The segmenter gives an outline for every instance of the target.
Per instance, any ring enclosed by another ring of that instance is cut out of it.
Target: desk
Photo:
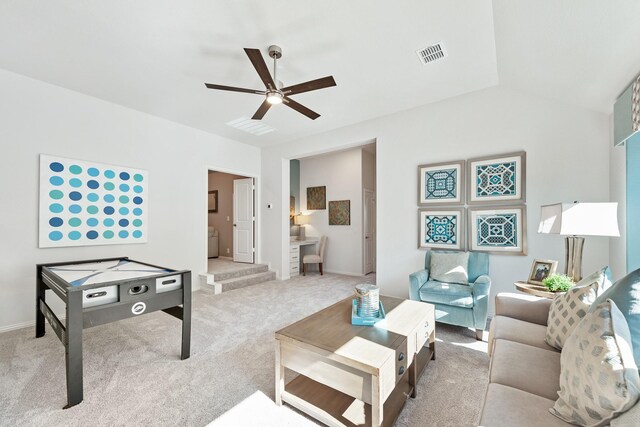
[[[83,261],[43,264],[37,265],[36,288],[36,339],[45,335],[45,317],[65,348],[67,395],[67,409],[83,401],[83,360],[82,339],[83,329],[159,310],[166,312],[182,321],[182,336],[181,359],[186,359],[190,357],[191,313],[191,272],[187,270],[179,271],[131,260],[125,257]],[[65,304],[66,319],[63,323],[53,312],[46,302],[46,290],[55,293]]]
[[[317,239],[308,238],[303,240],[290,240],[290,275],[291,277],[299,275],[300,269],[300,265],[302,261],[303,254],[300,248],[304,246],[315,245],[318,243]]]

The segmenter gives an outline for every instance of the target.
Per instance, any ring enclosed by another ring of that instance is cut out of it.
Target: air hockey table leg
[[[182,320],[182,336],[181,359],[182,361],[190,357],[191,324],[192,293],[191,290],[191,273],[184,273],[183,282],[183,297]]]
[[[45,335],[45,317],[40,308],[40,300],[45,301],[46,293],[46,288],[43,282],[41,273],[42,273],[41,267],[37,267],[36,284],[36,335],[35,333],[36,339]]]
[[[67,341],[65,345],[66,378],[67,386],[67,404],[64,409],[69,408],[83,401],[83,355],[82,342],[83,322],[82,299],[82,292],[69,292],[66,310],[66,335]]]

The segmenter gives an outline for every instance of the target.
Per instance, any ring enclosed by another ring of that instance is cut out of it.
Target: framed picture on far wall
[[[501,255],[526,255],[526,206],[503,206],[498,207],[488,207],[468,208],[469,226],[469,250]]]
[[[210,190],[212,191],[208,191],[208,212],[211,213],[217,213],[218,211],[218,190]]]
[[[307,187],[307,210],[326,210],[326,186],[319,186],[317,187]]]
[[[543,285],[543,280],[552,275],[555,274],[558,262],[554,260],[539,260],[537,259],[533,261],[532,268],[528,280],[529,283]]]
[[[448,209],[443,208],[439,209],[419,209],[418,214],[419,226],[418,228],[419,232],[418,249],[428,249],[464,250],[464,228],[465,224],[464,217],[464,209],[460,208],[452,208]]]
[[[526,152],[512,153],[471,159],[467,161],[469,178],[468,199],[469,204],[508,204],[524,203],[526,199]]]
[[[464,192],[465,170],[464,161],[449,162],[428,164],[418,166],[418,205],[423,206],[440,204],[459,205],[464,204]]]

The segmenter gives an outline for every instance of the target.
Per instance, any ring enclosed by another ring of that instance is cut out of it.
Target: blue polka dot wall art
[[[64,158],[40,154],[39,248],[97,245],[147,243],[147,220],[149,188],[148,172],[139,169]]]

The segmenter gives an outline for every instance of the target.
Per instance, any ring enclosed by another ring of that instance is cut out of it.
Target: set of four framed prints
[[[462,250],[476,251],[506,255],[526,255],[526,152],[518,152],[464,160],[422,165],[418,166],[418,200],[419,236],[418,249]]]

